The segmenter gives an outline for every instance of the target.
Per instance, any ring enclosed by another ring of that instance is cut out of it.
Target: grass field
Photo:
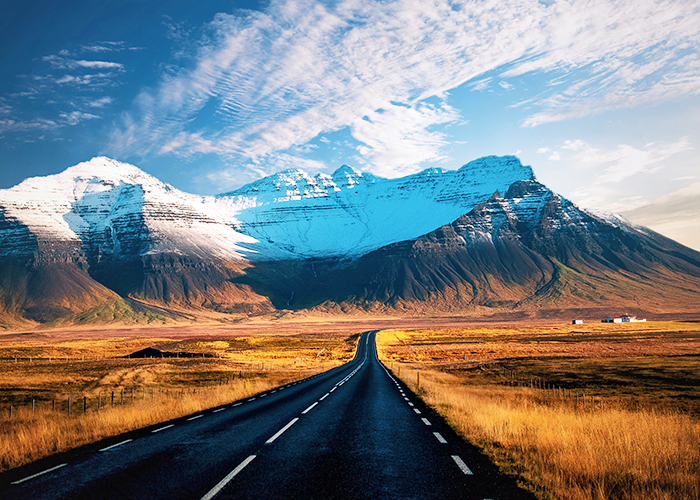
[[[516,475],[524,485],[543,499],[700,499],[700,325],[691,323],[652,322],[616,325],[511,326],[424,330],[385,330],[377,336],[381,359],[429,404],[446,417],[462,436],[483,448],[506,472]]]
[[[38,335],[0,340],[0,470],[6,470],[51,454],[69,449],[130,430],[158,423],[240,399],[265,390],[327,370],[350,359],[354,353],[359,334],[327,333],[323,334],[266,335],[184,339],[122,337],[69,339]],[[195,357],[129,359],[128,355],[147,347],[155,347],[162,351],[187,353]]]

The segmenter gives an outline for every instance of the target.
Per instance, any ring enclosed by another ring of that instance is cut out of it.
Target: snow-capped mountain
[[[131,166],[102,157],[74,166],[57,175],[29,179],[10,189],[0,191],[0,323],[63,318],[121,317],[131,307],[173,311],[206,310],[241,315],[265,313],[278,309],[432,311],[466,314],[594,307],[613,305],[641,311],[697,311],[700,300],[700,254],[644,228],[633,226],[617,215],[585,211],[537,182],[531,169],[514,157],[488,157],[473,161],[456,171],[433,169],[399,179],[384,179],[343,166],[333,173],[312,176],[300,170],[287,170],[219,196],[198,196],[184,193]]]
[[[0,255],[11,253],[33,253],[38,242],[53,242],[76,247],[94,255],[96,262],[109,258],[169,252],[204,258],[239,259],[246,245],[256,240],[233,230],[234,219],[219,211],[214,199],[187,194],[150,176],[134,166],[101,157],[74,166],[57,175],[31,178],[12,188],[0,191],[0,209],[4,222],[0,227],[0,242],[24,241],[24,245],[2,244]]]
[[[453,220],[483,202],[497,190],[506,191],[513,182],[534,177],[531,167],[525,166],[515,157],[487,157],[470,162],[457,171],[431,169],[399,179],[387,179],[357,172],[344,165],[331,175],[319,174],[313,177],[301,170],[290,170],[259,180],[236,191],[218,196],[217,201],[224,211],[235,214],[238,231],[258,239],[258,243],[249,246],[259,251],[259,258],[308,258],[355,257],[394,242],[417,237]]]
[[[28,179],[17,186],[0,192],[0,206],[6,222],[0,229],[0,237],[5,241],[26,240],[20,251],[33,253],[34,249],[26,232],[38,240],[68,243],[82,248],[97,261],[109,258],[170,252],[193,257],[238,260],[244,257],[255,260],[340,257],[357,256],[393,242],[419,236],[453,220],[485,200],[496,190],[506,190],[514,181],[533,178],[532,170],[514,157],[488,157],[474,161],[455,171],[432,169],[400,179],[385,179],[357,172],[344,165],[332,175],[320,174],[313,177],[301,170],[290,170],[262,179],[233,192],[212,197],[190,195],[163,183],[134,166],[103,158],[97,158],[70,168],[57,175]],[[19,251],[20,247],[11,244],[3,246],[5,252]]]

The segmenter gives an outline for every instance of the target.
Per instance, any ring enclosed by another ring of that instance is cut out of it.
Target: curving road
[[[473,447],[463,442],[448,426],[387,371],[376,358],[375,331],[363,333],[354,360],[323,374],[235,403],[107,440],[13,470],[0,476],[0,496],[4,499],[196,499],[403,499],[530,499],[535,497],[517,488],[513,479],[503,476]]]

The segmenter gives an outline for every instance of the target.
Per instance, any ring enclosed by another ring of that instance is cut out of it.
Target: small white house
[[[611,316],[607,318],[602,320],[603,323],[617,323],[638,322],[646,322],[646,319],[637,319],[636,316],[624,315],[622,316]]]
[[[573,321],[572,319],[572,324],[578,325],[579,324],[583,324],[583,320],[579,319],[574,319]]]
[[[618,316],[611,316],[607,318],[602,320],[603,323],[621,323],[623,322],[622,317]]]
[[[637,319],[636,316],[625,315],[623,316],[622,317],[622,322],[646,322],[646,319]]]

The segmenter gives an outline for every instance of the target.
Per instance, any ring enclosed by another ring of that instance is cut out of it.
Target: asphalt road
[[[127,434],[30,464],[0,475],[0,499],[190,499],[195,500],[228,499],[530,499],[535,497],[517,488],[513,479],[501,475],[476,449],[460,440],[444,421],[424,405],[376,359],[375,332],[365,332],[360,340],[354,360],[323,374],[222,407]]]

